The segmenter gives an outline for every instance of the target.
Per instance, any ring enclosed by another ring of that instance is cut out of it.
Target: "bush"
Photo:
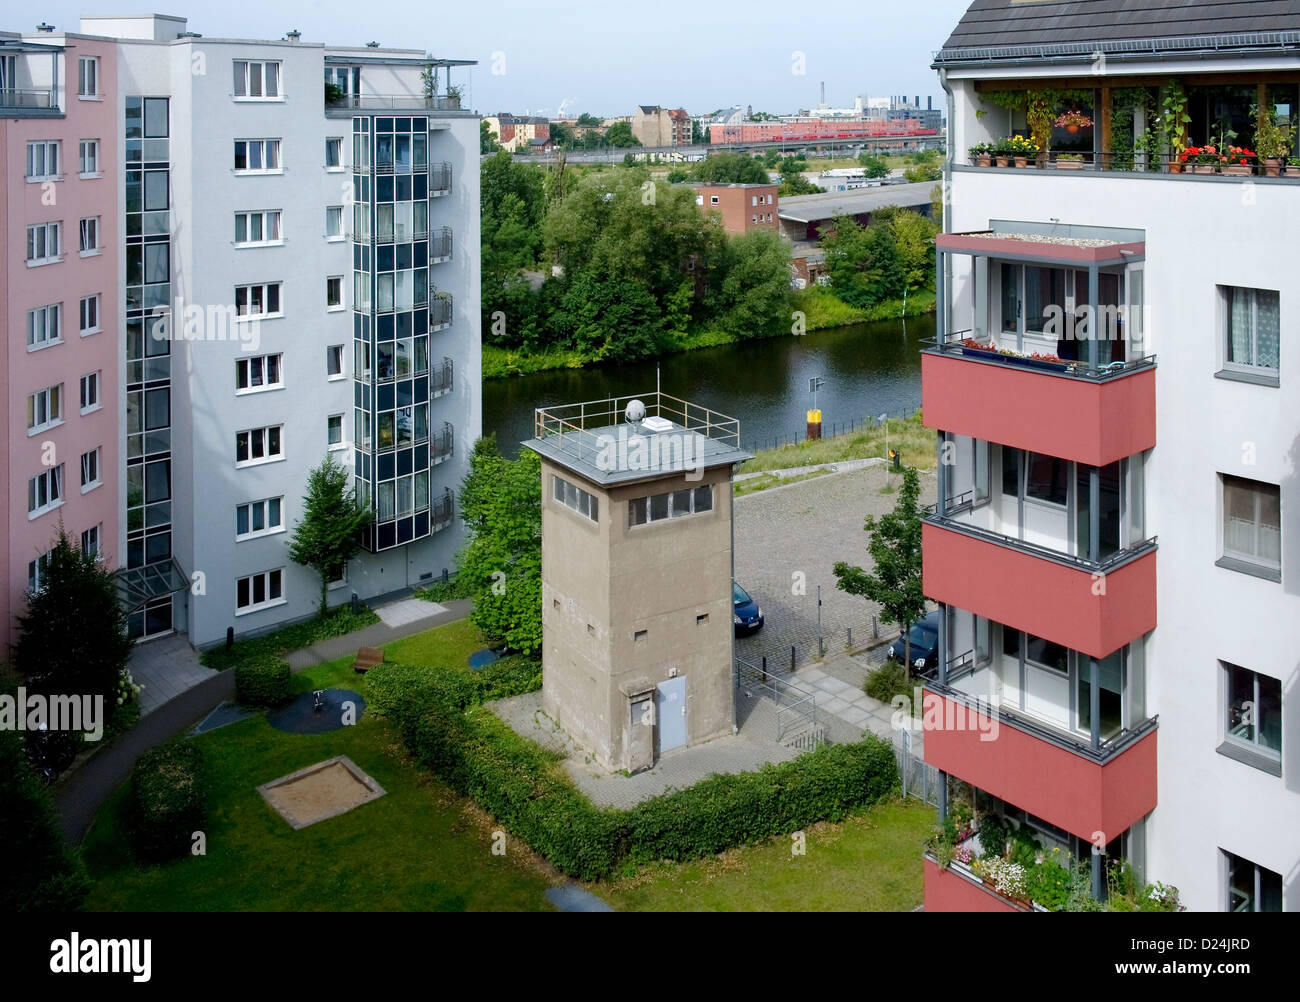
[[[287,701],[291,694],[291,670],[287,661],[277,656],[264,655],[238,664],[234,669],[236,697],[241,704],[252,706],[277,706]]]
[[[1005,821],[996,815],[983,815],[980,820],[977,834],[979,838],[983,855],[1001,857],[1005,851],[1008,831]]]
[[[864,681],[864,692],[872,698],[889,705],[896,696],[901,695],[911,699],[912,689],[906,668],[902,663],[891,659],[886,661],[878,668],[868,674]]]
[[[345,604],[332,610],[325,617],[316,617],[258,637],[237,641],[228,652],[223,643],[202,652],[201,661],[204,666],[220,671],[234,667],[239,664],[266,655],[282,656],[286,653],[310,646],[322,640],[343,635],[365,628],[379,621],[379,616],[363,605],[356,615],[352,614],[349,605]]]
[[[161,861],[183,855],[191,844],[192,833],[203,828],[206,815],[206,789],[202,752],[194,742],[178,739],[145,752],[137,761],[132,773],[130,791],[130,829],[133,846],[138,857],[147,861]]]
[[[446,669],[385,665],[373,668],[367,684],[373,710],[391,717],[416,761],[470,798],[564,873],[589,881],[610,874],[623,860],[690,859],[796,830],[820,820],[841,820],[854,808],[889,797],[899,781],[890,744],[871,735],[858,744],[825,748],[751,773],[716,775],[688,789],[667,793],[628,811],[597,809],[573,784],[555,755],[517,734],[478,703],[483,692],[503,683],[502,679],[468,677]],[[500,662],[503,679],[517,682],[529,667]]]

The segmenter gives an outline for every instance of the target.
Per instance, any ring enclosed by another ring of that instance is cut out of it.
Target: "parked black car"
[[[913,624],[910,631],[910,654],[913,671],[937,667],[938,651],[939,613],[935,611],[928,614],[921,620]],[[905,656],[905,647],[904,638],[900,630],[900,636],[890,647],[888,657],[892,660],[902,662]]]
[[[764,621],[762,610],[757,604],[741,586],[733,581],[733,615],[734,631],[737,636],[753,633],[762,628]]]

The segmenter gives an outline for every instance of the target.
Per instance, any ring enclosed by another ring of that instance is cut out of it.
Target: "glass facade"
[[[443,527],[450,519],[450,495],[431,484],[431,468],[449,457],[452,445],[451,425],[436,418],[431,400],[452,388],[448,360],[432,366],[434,384],[431,388],[430,334],[451,325],[451,298],[436,290],[436,264],[450,257],[450,231],[439,230],[431,236],[429,223],[430,175],[428,118],[419,116],[358,116],[353,118],[353,279],[355,480],[357,497],[374,511],[375,520],[365,533],[365,546],[374,552],[409,543]]]

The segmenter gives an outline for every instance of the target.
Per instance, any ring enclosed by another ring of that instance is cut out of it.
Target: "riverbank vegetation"
[[[737,472],[741,474],[786,469],[877,457],[885,458],[886,423],[888,428],[888,447],[901,453],[901,465],[930,470],[936,466],[935,432],[924,427],[920,411],[906,418],[892,418],[883,424],[867,424],[871,419],[866,417],[863,426],[849,433],[756,451],[753,459],[744,463]]]
[[[902,315],[905,294],[910,315],[933,308],[933,224],[915,212],[891,209],[876,214],[881,224],[864,229],[849,219],[840,219],[825,251],[834,264],[829,288],[792,290],[790,245],[770,228],[729,236],[712,215],[699,211],[692,188],[655,180],[642,165],[596,172],[576,172],[561,163],[547,170],[500,154],[485,162],[481,174],[484,378],[603,362],[626,362],[685,350]],[[725,152],[694,166],[691,179],[743,184],[748,177],[768,179],[763,159]],[[783,178],[803,177],[797,157],[775,163]]]

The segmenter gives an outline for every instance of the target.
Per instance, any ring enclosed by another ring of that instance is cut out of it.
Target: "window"
[[[62,384],[43,389],[27,397],[27,430],[29,435],[33,434],[52,426],[62,423],[61,401],[62,397]]]
[[[276,605],[283,604],[282,569],[276,569],[238,579],[236,585],[236,616]]]
[[[59,175],[60,157],[60,143],[56,139],[27,142],[27,168],[26,179],[31,181],[57,179]]]
[[[342,169],[341,155],[343,140],[341,137],[328,137],[325,141],[325,165],[327,169]]]
[[[101,555],[100,539],[101,531],[101,525],[97,525],[81,532],[81,545],[82,553],[87,557],[98,559]]]
[[[258,464],[283,459],[282,444],[282,426],[270,426],[237,432],[236,437],[236,463],[241,466]]]
[[[1260,755],[1276,765],[1276,775],[1280,775],[1282,732],[1281,718],[1282,712],[1281,685],[1280,680],[1233,665],[1224,663],[1226,702],[1225,743]],[[1253,759],[1243,759],[1255,765]]]
[[[61,307],[58,303],[28,311],[27,318],[27,348],[34,349],[61,342]]]
[[[283,497],[278,497],[237,505],[236,528],[236,539],[241,540],[283,531]]]
[[[1069,462],[1059,458],[1036,453],[1026,453],[1025,498],[1061,506],[1065,505],[1067,501]]]
[[[271,172],[281,170],[280,157],[280,139],[256,139],[254,140],[235,140],[234,145],[234,171],[247,173],[260,172]]]
[[[44,585],[49,563],[50,553],[43,554],[28,564],[28,591],[34,594],[39,591]]]
[[[1222,479],[1223,536],[1222,547],[1223,556],[1217,564],[1236,570],[1256,573],[1274,580],[1280,580],[1280,487],[1239,477],[1224,475]]]
[[[564,505],[590,519],[598,522],[598,498],[557,476],[553,476],[553,496],[555,501]]]
[[[80,57],[78,63],[78,97],[98,97],[98,57]]]
[[[79,144],[79,172],[82,177],[99,176],[99,162],[98,158],[99,148],[99,140],[81,140]]]
[[[29,519],[34,518],[62,504],[63,498],[63,465],[49,469],[28,481],[28,505]]]
[[[84,414],[100,408],[100,371],[83,375],[80,380],[80,412]]]
[[[343,208],[339,206],[328,206],[326,210],[326,239],[343,239]]]
[[[1219,287],[1223,302],[1225,369],[1266,374],[1276,378],[1279,368],[1280,316],[1278,292],[1234,287]]]
[[[236,360],[236,392],[249,392],[283,387],[282,370],[282,353],[268,355]]]
[[[281,210],[266,210],[264,211],[241,212],[235,213],[235,232],[234,241],[236,245],[256,245],[282,242],[281,223]]]
[[[276,282],[236,287],[235,292],[236,314],[241,317],[272,316],[281,314],[281,303],[280,299],[281,283]]]
[[[233,66],[234,98],[246,100],[265,99],[280,99],[280,62],[235,60]]]
[[[343,369],[344,345],[332,345],[327,347],[327,375],[331,378],[337,378],[344,376]]]
[[[710,196],[710,204],[715,205],[719,204],[719,196]]]
[[[98,447],[90,451],[82,454],[80,458],[80,478],[81,492],[85,493],[101,485],[100,470],[101,449]]]
[[[1231,912],[1283,912],[1282,875],[1224,850],[1226,866],[1226,909]]]
[[[99,316],[100,296],[96,294],[81,298],[79,306],[80,332],[82,336],[100,332]]]
[[[343,414],[331,415],[327,418],[327,438],[328,446],[331,450],[345,448],[346,444],[343,440]]]
[[[332,309],[342,309],[344,305],[343,302],[343,279],[340,275],[326,278],[326,288],[327,308]]]
[[[47,263],[60,260],[61,246],[61,223],[55,222],[27,226],[27,263],[31,265]]]
[[[99,253],[98,230],[99,217],[88,217],[80,220],[79,229],[79,252],[83,256]]]
[[[713,507],[712,485],[702,485],[694,488],[686,488],[676,491],[629,501],[629,527],[683,516],[711,511]]]

